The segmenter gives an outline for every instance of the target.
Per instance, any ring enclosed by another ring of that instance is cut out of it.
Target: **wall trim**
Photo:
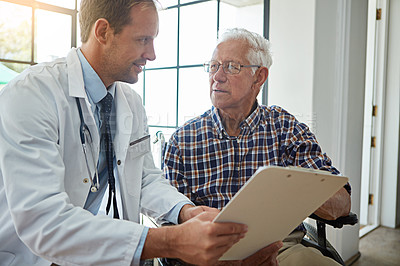
[[[349,47],[350,23],[351,3],[347,0],[338,0],[337,19],[336,21],[337,25],[336,53],[335,73],[335,89],[333,111],[334,109],[333,120],[334,128],[338,128],[338,133],[332,142],[339,144],[332,147],[335,155],[335,163],[339,169],[346,170],[346,155],[345,151],[346,143],[347,121],[347,117],[348,101],[347,92],[349,88]]]

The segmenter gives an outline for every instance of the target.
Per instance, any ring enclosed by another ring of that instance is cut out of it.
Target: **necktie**
[[[102,123],[101,128],[101,139],[104,144],[104,148],[106,153],[106,160],[108,173],[109,193],[108,202],[106,208],[106,212],[108,215],[111,205],[111,198],[113,202],[113,210],[114,218],[119,219],[119,216],[117,206],[115,184],[115,179],[113,173],[113,152],[114,154],[113,145],[111,132],[110,125],[110,115],[112,107],[113,99],[112,94],[108,93],[100,102],[101,107],[100,110],[100,114]]]

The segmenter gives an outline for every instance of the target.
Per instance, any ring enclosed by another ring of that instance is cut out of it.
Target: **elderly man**
[[[52,262],[61,265],[139,265],[141,260],[156,257],[174,257],[193,263],[208,265],[215,263],[219,257],[246,233],[246,225],[233,223],[217,224],[211,222],[219,210],[203,206],[196,207],[165,180],[161,171],[155,168],[151,154],[146,115],[139,96],[125,83],[135,83],[146,62],[155,59],[153,42],[158,33],[158,13],[153,0],[82,0],[80,12],[82,47],[71,50],[67,57],[31,67],[8,84],[0,94],[0,265],[50,265]],[[161,228],[147,228],[139,223],[140,212],[160,220],[183,224]]]
[[[210,61],[204,64],[206,70],[209,74],[210,96],[213,107],[203,114],[187,122],[173,134],[166,147],[164,169],[167,179],[196,204],[210,206],[222,209],[259,167],[268,165],[287,166],[298,166],[325,170],[338,175],[338,170],[333,167],[329,158],[321,149],[314,136],[306,125],[297,121],[295,117],[280,107],[259,105],[256,98],[268,76],[268,70],[272,63],[268,41],[261,36],[243,29],[231,29],[221,35]],[[305,228],[301,224],[284,242],[277,260],[282,265],[336,265],[334,261],[324,256],[315,249],[305,247],[299,244],[305,233]],[[325,219],[334,219],[348,214],[350,210],[350,187],[348,183],[314,213]],[[262,263],[262,257],[257,252],[254,256]]]

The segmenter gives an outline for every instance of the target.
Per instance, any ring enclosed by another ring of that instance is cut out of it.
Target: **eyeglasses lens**
[[[221,64],[217,61],[211,61],[209,62],[204,64],[204,70],[208,73],[214,73],[218,71],[220,66],[222,65],[223,71],[227,74],[237,74],[239,73],[241,69],[241,65],[238,63],[230,61],[226,62],[225,62]]]
[[[235,62],[229,61],[231,62],[226,62],[223,64],[224,72],[228,74],[238,74],[240,71],[240,64],[239,64]]]

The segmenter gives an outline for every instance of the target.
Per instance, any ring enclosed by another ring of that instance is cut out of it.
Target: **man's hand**
[[[219,210],[215,208],[213,208],[206,206],[195,206],[188,204],[187,204],[182,207],[182,208],[179,215],[179,219],[178,223],[180,224],[198,215],[203,212],[209,212],[218,214],[219,212]]]
[[[258,251],[252,255],[243,260],[227,261],[221,261],[216,265],[219,266],[262,266],[260,265],[267,266],[274,266],[278,265],[277,259],[276,258],[278,254],[279,249],[281,248],[283,244],[281,241],[277,241]]]
[[[351,199],[349,194],[346,189],[342,187],[342,188],[329,199],[320,207],[314,212],[316,215],[324,219],[329,220],[335,220],[340,217],[342,216],[346,216],[349,214],[351,207]]]
[[[218,212],[202,211],[200,214],[180,225],[157,228],[150,228],[144,246],[141,259],[160,257],[178,258],[188,263],[199,265],[215,265],[220,257],[234,244],[238,242],[244,236],[247,231],[247,226],[242,224],[232,223],[212,223]]]

